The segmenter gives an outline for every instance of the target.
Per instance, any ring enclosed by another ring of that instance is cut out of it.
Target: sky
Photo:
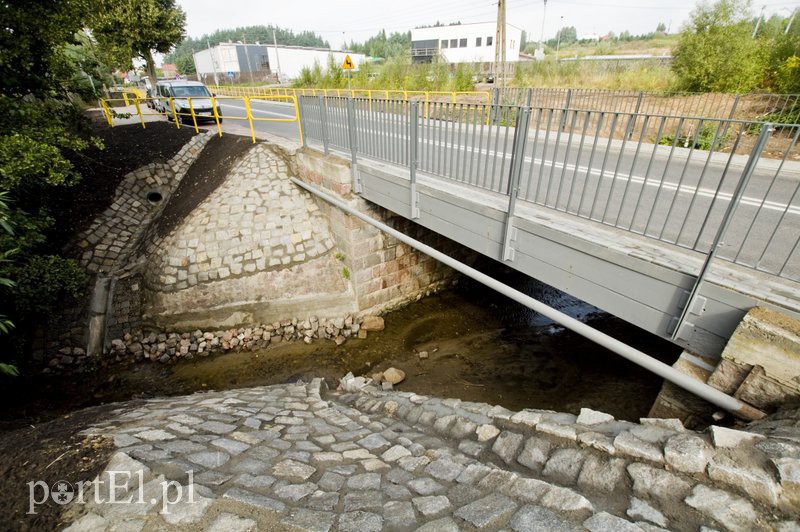
[[[296,31],[309,30],[319,34],[335,48],[341,47],[344,41],[362,42],[382,29],[393,31],[406,31],[420,25],[429,25],[437,22],[483,22],[496,20],[497,0],[404,0],[400,2],[387,2],[383,0],[350,0],[346,2],[333,2],[329,0],[264,1],[246,0],[177,0],[187,14],[187,34],[195,38],[216,30],[252,25],[275,25]],[[546,13],[543,0],[507,0],[507,22],[525,30],[530,41],[540,39],[543,16],[545,40],[554,36],[561,26],[575,26],[579,35],[617,33],[627,30],[634,34],[652,32],[661,21],[673,32],[678,31],[696,4],[694,0],[547,0]],[[800,6],[800,0],[756,0],[754,14],[765,4],[765,14],[779,13],[788,16],[794,8]]]

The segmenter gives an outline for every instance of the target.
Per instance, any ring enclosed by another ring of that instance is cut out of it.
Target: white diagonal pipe
[[[709,402],[745,420],[754,420],[763,418],[765,414],[759,410],[702,382],[698,381],[684,373],[626,344],[519,291],[473,268],[358,211],[337,198],[319,190],[296,178],[291,178],[294,183],[318,197],[390,235],[400,241],[426,254],[459,272],[477,281],[602,346]]]

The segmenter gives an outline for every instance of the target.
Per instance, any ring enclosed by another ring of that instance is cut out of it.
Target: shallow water
[[[619,418],[633,420],[646,415],[661,386],[661,379],[584,338],[482,286],[467,280],[454,289],[422,300],[385,316],[386,330],[371,334],[367,340],[350,339],[339,348],[329,341],[317,341],[313,344],[293,343],[253,353],[238,353],[195,360],[174,366],[171,377],[194,388],[221,388],[288,381],[322,375],[333,382],[349,370],[358,375],[367,375],[394,366],[405,371],[408,378],[397,389],[420,393],[502,405],[512,409],[541,408],[577,413],[582,406],[608,412]],[[679,348],[556,290],[527,279],[513,272],[503,272],[499,276],[531,295],[667,363],[672,363],[680,353]],[[428,351],[428,359],[419,359],[419,351]]]
[[[339,347],[329,340],[317,340],[309,345],[302,342],[285,343],[259,351],[218,354],[186,360],[168,367],[154,362],[112,366],[85,375],[21,377],[10,382],[0,392],[7,407],[0,415],[0,428],[45,419],[89,405],[149,396],[186,394],[198,391],[284,383],[321,376],[333,386],[348,371],[364,376],[394,366],[408,373],[398,390],[502,405],[511,409],[538,408],[577,413],[582,406],[604,411],[621,419],[634,420],[646,416],[661,387],[663,380],[597,345],[469,279],[463,279],[455,288],[426,298],[385,316],[386,330],[370,334],[366,341],[352,338]],[[606,313],[491,261],[479,264],[486,273],[671,365],[681,352],[679,348]],[[418,352],[428,351],[428,359],[419,359]]]

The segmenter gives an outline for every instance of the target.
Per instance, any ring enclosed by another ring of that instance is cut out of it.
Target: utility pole
[[[276,34],[274,27],[272,30],[273,36],[273,41],[275,52],[277,72],[278,81],[279,85],[281,83],[280,66],[279,54],[277,45]]]
[[[544,59],[544,36],[545,26],[546,12],[547,0],[544,0],[544,5],[543,10],[541,31],[540,33],[539,48],[536,55],[540,56],[536,58],[541,60]]]
[[[498,0],[498,9],[495,42],[495,60],[494,71],[496,84],[499,78],[501,88],[505,77],[506,55],[506,5],[505,0]]]
[[[196,49],[192,48],[192,53],[193,61],[195,69],[195,73],[196,79],[197,81],[201,81],[200,77],[200,73],[198,67],[196,58],[195,54],[195,50]]]
[[[209,51],[209,55],[211,59],[213,72],[214,82],[214,84],[218,86],[219,85],[219,81],[217,73],[217,69],[216,62],[214,58],[213,51],[211,48],[209,40],[207,38],[207,48]]]
[[[752,36],[754,40],[756,36],[762,19],[763,18],[763,14],[766,6],[764,4],[761,9],[761,11],[757,20],[757,23],[754,29]]]
[[[560,48],[560,41],[562,36],[563,28],[563,21],[564,17],[562,15],[560,18],[560,26],[558,32],[557,39],[556,58],[558,61],[558,55]]]
[[[246,40],[246,37],[243,35],[242,37],[245,50],[246,59],[247,63],[247,69],[249,73],[250,82],[252,83],[253,81],[253,69],[250,61],[249,50]]]
[[[784,32],[787,36],[789,32],[793,22],[797,13],[797,8],[795,8],[792,13],[791,17]]]

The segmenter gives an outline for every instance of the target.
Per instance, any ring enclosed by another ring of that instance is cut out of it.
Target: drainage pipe
[[[294,183],[318,197],[390,235],[400,241],[424,253],[475,280],[606,348],[684,389],[742,419],[749,420],[761,419],[766,415],[759,410],[706,384],[701,382],[674,368],[531,297],[483,273],[360,212],[338,199],[307,184],[296,178],[291,178]]]

